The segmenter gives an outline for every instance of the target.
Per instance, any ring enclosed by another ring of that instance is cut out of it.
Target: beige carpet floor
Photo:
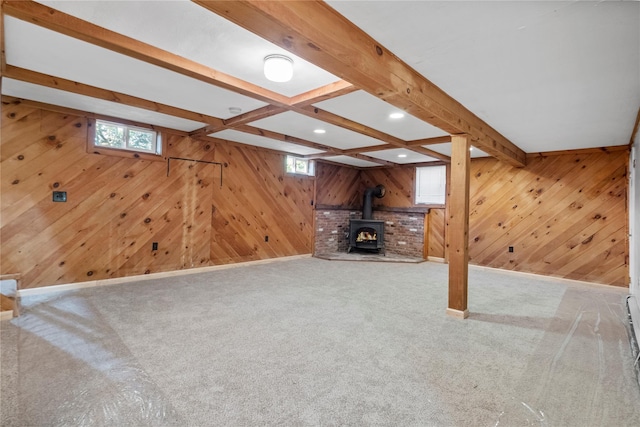
[[[447,265],[427,262],[414,264],[334,261],[307,258],[127,284],[98,287],[23,299],[23,316],[0,325],[2,395],[0,422],[1,426],[251,426],[260,425],[313,426],[317,425],[462,426],[640,426],[640,391],[634,373],[626,326],[625,290],[569,284],[548,279],[471,269],[469,295],[470,316],[466,321],[446,317]]]

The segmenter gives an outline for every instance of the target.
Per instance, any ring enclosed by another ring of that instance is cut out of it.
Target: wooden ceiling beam
[[[290,109],[275,105],[268,105],[225,120],[222,126],[208,126],[193,132],[192,136],[197,136],[206,135],[224,129],[231,128],[276,115],[287,111]],[[289,98],[288,105],[306,105],[340,96],[358,90],[354,86],[347,82],[341,80],[336,82],[320,87],[291,98]]]
[[[342,150],[332,147],[310,141],[295,137],[264,129],[262,129],[248,125],[240,125],[234,128],[235,130],[246,133],[273,139],[278,141],[301,145],[306,147],[318,149],[319,150],[335,152],[338,154],[342,154]]]
[[[417,152],[421,154],[426,154],[439,160],[448,161],[450,157],[422,147],[412,147],[408,145],[406,141],[343,117],[310,105],[301,107],[292,107],[293,111],[343,128],[381,141],[393,146],[395,148],[405,148],[411,151]]]
[[[237,126],[273,116],[287,111],[287,109],[285,108],[272,105],[267,105],[267,106],[224,120],[224,128],[233,128]]]
[[[158,48],[85,21],[52,8],[30,1],[3,1],[3,12],[11,16],[63,34],[178,73],[270,104],[285,107],[290,103],[289,98],[285,96],[213,69],[198,63]]]
[[[398,164],[397,163],[384,160],[372,157],[362,154],[353,154],[349,156],[359,159],[379,164],[383,166],[392,167],[398,166]]]
[[[194,2],[337,76],[411,114],[451,134],[469,134],[475,146],[489,154],[514,166],[523,167],[526,163],[526,155],[523,151],[445,92],[413,69],[323,1],[293,1],[289,2],[249,0],[243,1],[218,1],[194,0]]]
[[[437,144],[444,143],[451,143],[451,135],[436,137],[408,141],[406,145],[413,146],[420,146]]]
[[[396,146],[389,144],[382,144],[384,145],[371,146],[356,148],[355,148],[344,150],[344,153],[347,154],[363,153],[377,151],[381,151],[398,148]]]
[[[395,163],[385,161],[380,159],[376,159],[365,155],[356,153],[350,154],[345,154],[343,150],[295,137],[247,125],[240,125],[234,128],[234,129],[239,131],[280,141],[317,149],[330,153],[331,156],[343,155],[347,155],[351,157],[363,159],[383,165],[395,165]]]
[[[4,75],[9,78],[48,87],[120,104],[165,114],[181,118],[208,124],[211,126],[220,126],[224,123],[222,119],[155,102],[132,96],[64,79],[17,67],[11,65],[7,65]]]
[[[124,119],[120,117],[115,117],[61,106],[20,98],[3,95],[1,98],[3,104],[7,105],[14,104],[14,105],[21,104],[35,108],[51,111],[59,113],[92,119],[97,119],[125,124],[135,126],[149,128],[157,131],[170,133],[184,136],[188,136],[188,132],[183,131],[131,120]]]
[[[279,114],[288,110],[285,108],[273,105],[268,105],[231,118],[222,120],[219,125],[207,126],[192,132],[191,135],[195,137],[208,135],[225,129],[232,128],[264,118]]]
[[[317,88],[290,98],[290,106],[294,106],[301,107],[309,105],[348,94],[360,90],[350,83],[340,79],[339,81]]]

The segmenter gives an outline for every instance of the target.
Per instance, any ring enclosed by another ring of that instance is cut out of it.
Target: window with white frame
[[[94,146],[147,153],[161,155],[161,147],[160,138],[157,132],[150,129],[100,120],[96,120]]]
[[[415,204],[444,205],[446,198],[446,166],[441,165],[437,166],[416,167],[416,177]]]
[[[308,159],[287,155],[285,161],[285,169],[287,173],[314,176],[314,162]]]

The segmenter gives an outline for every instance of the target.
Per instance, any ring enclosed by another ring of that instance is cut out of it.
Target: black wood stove
[[[372,197],[382,198],[385,193],[385,187],[379,184],[377,187],[369,188],[365,191],[364,195],[362,219],[351,219],[349,226],[349,244],[348,253],[355,249],[371,251],[376,251],[385,255],[384,242],[384,220],[372,220]]]

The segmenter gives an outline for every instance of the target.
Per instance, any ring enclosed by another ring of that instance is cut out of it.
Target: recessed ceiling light
[[[473,151],[474,147],[470,147],[469,151]]]
[[[236,115],[241,113],[242,111],[242,109],[238,107],[229,107],[229,112],[232,114]]]
[[[389,115],[389,118],[394,119],[399,119],[404,117],[404,113],[400,112],[394,112]]]
[[[402,158],[406,158],[407,156],[407,154],[398,154],[398,156],[396,157]]]
[[[326,133],[326,130],[322,129],[315,129],[313,132],[317,134],[322,134]]]
[[[292,79],[293,73],[293,63],[292,59],[284,55],[275,54],[273,55],[269,55],[264,58],[264,74],[267,79],[276,82],[286,82]]]

